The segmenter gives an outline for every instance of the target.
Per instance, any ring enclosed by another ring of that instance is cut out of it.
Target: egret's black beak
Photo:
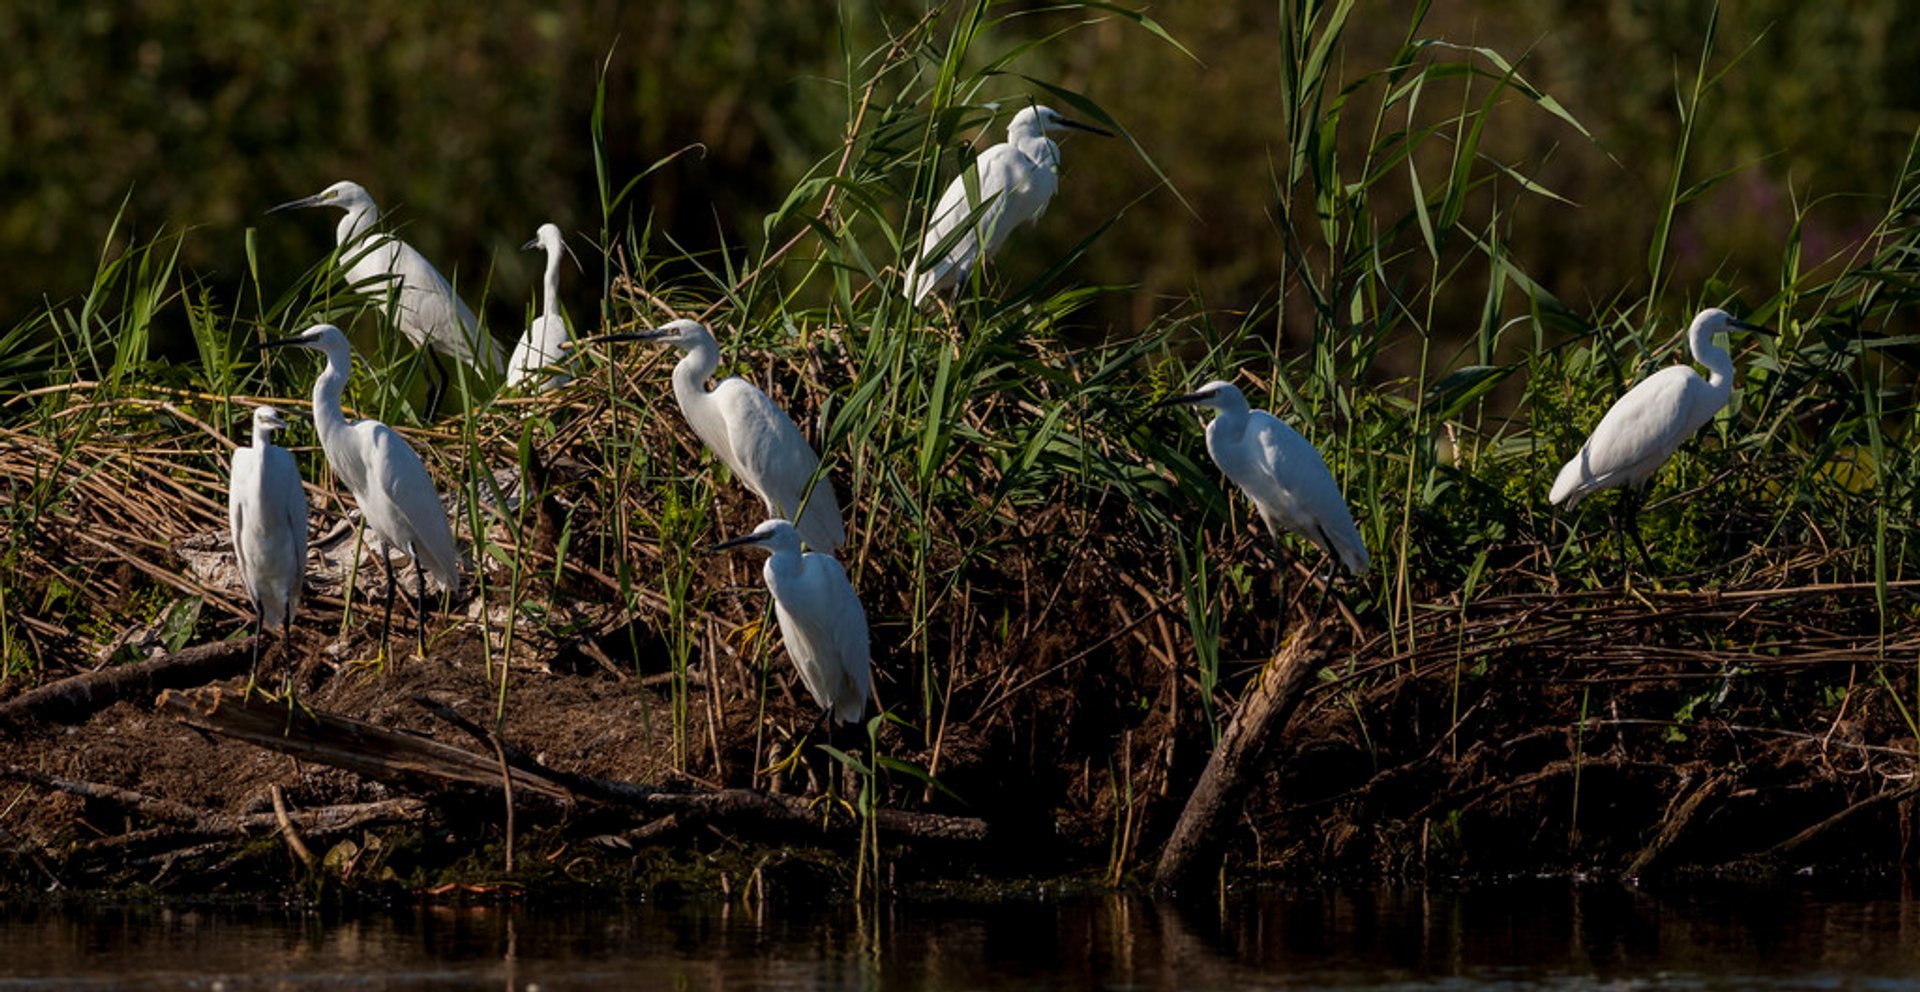
[[[536,237],[527,241],[521,246],[521,250],[526,251],[530,251],[540,247],[539,239]]]
[[[1114,132],[1102,128],[1065,117],[1056,117],[1055,122],[1062,126],[1105,137],[1115,137]]]
[[[1203,402],[1212,398],[1215,394],[1215,390],[1203,390],[1203,391],[1177,396],[1155,404],[1154,408],[1159,409]]]
[[[266,211],[267,215],[287,210],[325,205],[323,198],[327,194],[322,193],[283,203],[273,207]]]
[[[279,347],[300,345],[306,343],[306,339],[302,336],[297,335],[269,339],[255,343],[249,346],[249,350],[256,352]]]
[[[746,535],[723,541],[708,548],[705,552],[710,555],[717,554],[723,551],[742,546],[761,542],[765,536],[757,533],[751,533]]]
[[[1770,336],[1777,336],[1778,332],[1768,328],[1752,324],[1736,319],[1729,318],[1728,322],[1731,326],[1745,330],[1752,333]]]

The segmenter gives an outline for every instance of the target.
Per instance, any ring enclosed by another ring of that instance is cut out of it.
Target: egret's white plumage
[[[976,264],[995,253],[1015,227],[1038,220],[1045,212],[1058,187],[1059,147],[1046,133],[1072,128],[1111,137],[1110,132],[1066,118],[1047,106],[1032,106],[1019,111],[1007,126],[1008,140],[984,150],[969,169],[949,184],[931,214],[918,256],[905,273],[906,295],[919,307],[934,291],[962,284]],[[943,254],[933,257],[943,241],[964,225],[968,227]]]
[[[1268,528],[1277,538],[1284,530],[1301,536],[1337,559],[1350,574],[1359,575],[1368,568],[1368,553],[1335,480],[1319,452],[1295,430],[1266,411],[1251,410],[1242,393],[1233,384],[1216,379],[1193,393],[1167,401],[1166,405],[1181,404],[1211,407],[1218,414],[1206,427],[1206,448],[1216,464],[1252,501]]]
[[[348,264],[347,281],[352,288],[375,299],[383,309],[391,306],[399,331],[418,347],[431,348],[493,376],[502,373],[504,357],[498,343],[481,328],[472,310],[455,295],[449,281],[411,245],[376,228],[380,210],[365,189],[354,182],[341,181],[312,196],[278,205],[268,212],[307,207],[332,207],[346,211],[336,228],[336,243]]]
[[[869,630],[863,608],[841,564],[831,556],[817,552],[802,552],[800,535],[788,521],[774,518],[759,525],[751,534],[724,542],[715,549],[752,545],[771,552],[761,572],[772,595],[783,640],[804,684],[818,705],[840,723],[856,723],[861,719],[869,692],[870,668]]]
[[[718,345],[708,329],[696,321],[681,318],[653,330],[610,335],[598,341],[649,340],[675,345],[686,353],[673,369],[672,380],[677,401],[693,430],[748,488],[762,499],[770,516],[792,520],[801,536],[812,549],[830,551],[845,543],[845,532],[832,482],[823,475],[807,489],[819,466],[819,458],[787,414],[757,387],[736,376],[722,379],[709,391],[705,384],[718,367]],[[795,517],[805,495],[805,510]]]
[[[299,335],[267,341],[261,347],[295,346],[323,353],[328,361],[313,386],[314,423],[330,468],[353,495],[368,525],[391,547],[403,550],[413,559],[419,571],[441,589],[451,592],[459,589],[458,553],[450,525],[431,477],[418,454],[401,436],[379,421],[365,418],[349,423],[344,416],[342,397],[351,365],[351,346],[342,332],[332,324],[318,324]]]
[[[300,475],[290,452],[271,443],[273,432],[287,427],[281,412],[264,405],[253,410],[251,447],[238,447],[232,455],[229,500],[229,524],[240,580],[256,613],[255,632],[265,629],[287,631],[299,607],[306,563],[308,534],[306,501]],[[256,665],[259,655],[258,638],[254,650]]]
[[[1712,340],[1730,326],[1765,333],[1764,329],[1736,320],[1721,309],[1711,308],[1698,313],[1687,331],[1693,358],[1709,371],[1705,380],[1690,366],[1680,365],[1661,370],[1639,383],[1613,404],[1582,448],[1559,472],[1549,494],[1550,503],[1575,505],[1583,498],[1606,488],[1639,486],[1647,481],[1683,442],[1708,422],[1731,400],[1733,367],[1730,355]]]
[[[546,259],[543,287],[543,308],[541,314],[535,318],[517,344],[509,361],[505,388],[523,388],[542,393],[566,384],[571,377],[557,366],[566,358],[567,326],[560,313],[558,297],[560,262],[563,253],[571,254],[558,227],[551,223],[541,224],[535,237],[522,246],[523,250],[544,248]]]

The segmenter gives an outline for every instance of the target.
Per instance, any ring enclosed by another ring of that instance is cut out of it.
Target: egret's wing
[[[288,615],[297,612],[300,603],[307,556],[308,538],[307,504],[298,469],[290,452],[282,448],[275,447],[267,450],[262,472],[263,492],[270,495],[270,505],[277,513],[277,524],[288,537],[291,559],[287,564],[292,575],[288,596],[290,605]]]
[[[498,343],[482,329],[470,308],[456,296],[450,283],[422,254],[405,242],[395,240],[397,250],[392,262],[394,272],[401,280],[400,308],[405,312],[400,322],[408,337],[420,346],[431,346],[450,356],[491,374],[498,375],[504,370],[504,356]]]
[[[565,384],[571,378],[557,367],[567,357],[563,346],[567,338],[566,323],[560,316],[542,316],[534,320],[517,344],[509,362],[505,387],[510,388],[524,387],[535,392],[544,392]]]
[[[916,304],[933,291],[963,279],[980,258],[980,233],[988,232],[992,247],[1000,242],[991,238],[1000,228],[1006,208],[1006,195],[1016,180],[1019,162],[1027,161],[1010,144],[1002,143],[989,148],[947,186],[932,214],[916,261],[908,271],[907,286]],[[945,252],[934,257],[943,243],[951,244]],[[971,191],[969,174],[978,177]]]
[[[254,582],[251,574],[249,540],[246,530],[245,495],[259,485],[257,451],[248,446],[234,450],[231,465],[229,499],[229,513],[230,533],[240,581],[251,601],[254,597]]]
[[[416,451],[399,435],[384,424],[372,421],[359,421],[352,428],[367,433],[368,484],[377,496],[385,496],[387,508],[362,507],[369,521],[382,531],[382,536],[405,550],[411,545],[416,559],[445,589],[457,589],[458,579],[457,550],[446,514],[431,477]]]
[[[1366,570],[1368,556],[1344,498],[1333,475],[1317,449],[1290,426],[1265,411],[1251,411],[1247,437],[1254,449],[1262,483],[1287,527],[1337,557],[1350,572],[1357,574]]]
[[[1648,377],[1613,404],[1577,456],[1588,483],[1581,487],[1585,492],[1621,484],[1620,477],[1652,469],[1646,463],[1664,460],[1715,411],[1707,410],[1704,419],[1695,415],[1693,385],[1702,382],[1690,367],[1674,366]]]
[[[864,611],[841,563],[827,554],[811,553],[804,555],[800,586],[803,598],[789,614],[809,647],[814,675],[821,683],[814,695],[823,708],[830,707],[838,720],[849,723],[858,721],[864,710],[870,684],[870,654],[869,631]]]
[[[740,378],[729,378],[719,383],[711,394],[726,426],[733,467],[746,483],[783,517],[793,522],[807,544],[819,550],[830,550],[845,542],[845,535],[836,496],[829,479],[822,477],[807,495],[807,484],[819,467],[819,458],[790,418],[765,393]],[[799,518],[794,517],[806,494],[806,512]]]

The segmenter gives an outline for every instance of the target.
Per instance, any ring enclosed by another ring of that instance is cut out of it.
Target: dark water
[[[0,989],[540,989],[1166,989],[1321,988],[1582,989],[1920,988],[1920,903],[1751,890],[1655,894],[1616,886],[1541,883],[1446,892],[1300,891],[1246,896],[1195,911],[1128,897],[1028,898],[991,905],[746,911],[739,904],[697,903],[668,909],[644,905],[583,909],[413,907],[345,916],[290,910],[138,906],[66,910],[0,907]]]

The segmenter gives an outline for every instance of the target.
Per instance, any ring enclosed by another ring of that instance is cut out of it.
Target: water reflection
[[[132,906],[72,909],[0,907],[0,989],[539,989],[918,989],[1475,988],[1920,988],[1920,950],[1915,903],[1752,890],[1655,894],[1617,886],[1540,883],[1452,891],[1338,890],[1250,894],[1196,909],[1128,897],[1024,898],[987,905],[897,906],[878,912],[843,907],[746,911],[737,903],[595,907],[410,907],[344,916],[297,910]]]

